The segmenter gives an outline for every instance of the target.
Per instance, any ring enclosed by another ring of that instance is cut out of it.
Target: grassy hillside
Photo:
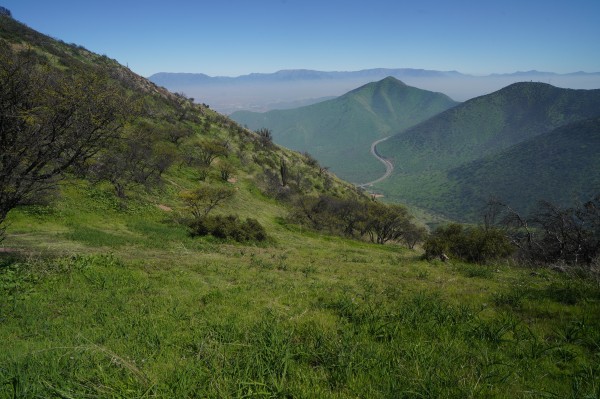
[[[182,228],[164,223],[169,213],[143,204],[127,212],[117,210],[82,186],[69,189],[68,199],[52,207],[24,209],[13,215],[13,233],[6,244],[29,256],[2,257],[0,315],[0,397],[278,397],[347,398],[359,396],[375,398],[432,396],[439,397],[535,397],[550,393],[557,396],[591,396],[599,394],[598,354],[600,293],[596,284],[557,273],[498,266],[431,263],[417,260],[414,253],[391,246],[379,246],[298,231],[285,226],[268,225],[277,242],[264,248],[190,238]],[[278,208],[262,205],[261,220],[272,219]]]
[[[337,98],[308,106],[290,110],[278,110],[261,113],[242,111],[231,114],[232,119],[253,129],[265,127],[272,130],[275,142],[298,151],[307,151],[339,176],[347,180],[359,183],[374,180],[385,172],[384,168],[370,153],[370,146],[373,141],[414,125],[457,104],[445,95],[407,86],[395,78],[389,77],[378,82],[368,84]]]
[[[393,160],[395,169],[391,177],[377,186],[392,200],[414,203],[459,219],[464,219],[461,191],[448,178],[448,171],[486,156],[496,154],[512,146],[562,126],[598,115],[600,108],[600,90],[578,90],[562,89],[540,83],[521,83],[512,85],[492,94],[476,98],[438,115],[417,126],[400,133],[379,145],[378,150],[384,156]],[[502,170],[498,170],[495,175],[502,176]],[[469,178],[463,174],[463,180]],[[566,181],[560,184],[570,184]],[[487,193],[481,192],[482,197]],[[521,201],[527,200],[524,196]]]
[[[29,44],[37,54],[41,67],[61,56],[65,62],[54,64],[53,73],[95,73],[101,68],[125,91],[135,95],[143,112],[124,128],[122,140],[69,171],[53,193],[12,209],[8,214],[6,235],[0,251],[0,398],[184,398],[191,397],[278,398],[561,397],[596,397],[600,395],[600,292],[598,282],[578,274],[520,268],[506,263],[485,265],[420,260],[420,252],[392,245],[378,245],[315,232],[289,221],[290,203],[283,200],[292,188],[282,187],[276,179],[283,165],[302,176],[300,187],[306,195],[326,194],[338,198],[360,197],[352,186],[329,175],[304,156],[269,144],[225,117],[182,98],[157,89],[114,63],[96,64],[90,56],[78,61],[69,55],[72,47],[41,37],[58,51],[54,54],[16,32],[35,33],[11,20],[18,29],[9,42]],[[185,222],[190,210],[181,194],[206,185],[229,188],[236,193],[213,212],[254,218],[265,227],[269,240],[241,243],[212,236],[192,237]],[[135,171],[145,171],[156,154],[175,156],[174,160],[151,185],[130,176],[132,160],[143,160]],[[195,162],[208,143],[228,151],[202,170]],[[113,158],[119,162],[116,175],[94,175],[100,166],[109,167]],[[123,194],[114,185],[126,182]]]

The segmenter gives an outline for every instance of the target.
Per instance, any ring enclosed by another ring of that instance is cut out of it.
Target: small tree
[[[426,239],[427,235],[427,229],[423,227],[411,224],[406,227],[407,228],[402,237],[402,241],[406,244],[409,249],[414,249],[417,244],[422,242]]]
[[[368,221],[366,225],[366,230],[372,241],[380,244],[384,244],[391,240],[399,240],[411,226],[410,217],[406,208],[400,205],[391,204],[387,205],[376,202],[371,202],[368,209],[369,215]]]
[[[214,160],[219,157],[226,157],[229,153],[228,145],[224,142],[219,140],[204,140],[194,146],[194,154],[199,162],[201,166],[209,167]]]
[[[125,198],[127,188],[133,185],[142,185],[149,189],[161,183],[161,176],[173,162],[176,156],[173,144],[162,142],[157,135],[149,134],[144,125],[140,126],[133,126],[128,130],[127,135],[109,149],[102,151],[89,168],[93,181],[107,181],[112,184],[118,197]]]
[[[194,190],[181,193],[180,196],[186,204],[191,212],[194,218],[199,219],[205,218],[217,206],[234,196],[235,191],[232,187],[211,185],[204,185]]]

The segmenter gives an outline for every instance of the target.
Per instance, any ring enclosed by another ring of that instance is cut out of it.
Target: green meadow
[[[22,207],[9,216],[10,234],[3,244],[14,251],[1,254],[0,283],[0,397],[13,398],[103,398],[200,397],[289,398],[554,397],[591,398],[600,396],[600,288],[598,282],[583,275],[519,267],[506,263],[484,265],[420,260],[420,253],[392,245],[378,245],[315,233],[286,222],[281,208],[268,202],[255,214],[271,233],[268,244],[242,245],[209,237],[190,238],[185,228],[176,224],[171,212],[140,200],[123,207],[104,191],[81,182],[64,186],[62,200],[50,206]],[[246,198],[256,204],[260,194]]]

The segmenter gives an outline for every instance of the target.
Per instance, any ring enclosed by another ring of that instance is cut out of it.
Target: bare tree
[[[504,228],[511,241],[519,250],[519,254],[523,260],[536,263],[544,263],[563,262],[569,264],[591,264],[600,254],[600,194],[582,205],[570,208],[561,208],[547,201],[540,201],[533,215],[528,218],[522,216],[509,206],[498,201],[493,205],[498,213],[498,224]]]
[[[230,198],[235,194],[235,190],[231,187],[227,186],[203,185],[194,190],[184,192],[180,194],[181,197],[188,207],[194,218],[199,219],[203,219],[217,206]]]
[[[68,168],[91,157],[119,136],[120,131],[131,114],[130,101],[105,75],[88,71],[59,72],[47,65],[40,65],[39,58],[32,52],[15,53],[5,45],[0,45],[0,227],[4,221],[9,211],[21,203],[35,201],[41,194],[54,187],[59,179]]]
[[[144,185],[147,189],[160,184],[162,175],[174,161],[176,154],[173,145],[159,140],[160,136],[144,129],[144,125],[128,129],[127,135],[109,149],[104,150],[96,157],[89,168],[92,180],[99,181],[108,181],[114,186],[116,195],[120,198],[125,198],[125,190],[131,185]]]

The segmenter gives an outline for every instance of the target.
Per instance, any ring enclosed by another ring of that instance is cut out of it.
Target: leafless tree
[[[6,45],[0,45],[0,227],[4,221],[9,211],[21,203],[35,201],[43,193],[53,188],[69,167],[85,161],[118,137],[122,128],[132,112],[126,95],[104,75],[99,72],[71,70],[60,73],[51,66],[41,64],[40,57],[29,51],[15,52]]]

